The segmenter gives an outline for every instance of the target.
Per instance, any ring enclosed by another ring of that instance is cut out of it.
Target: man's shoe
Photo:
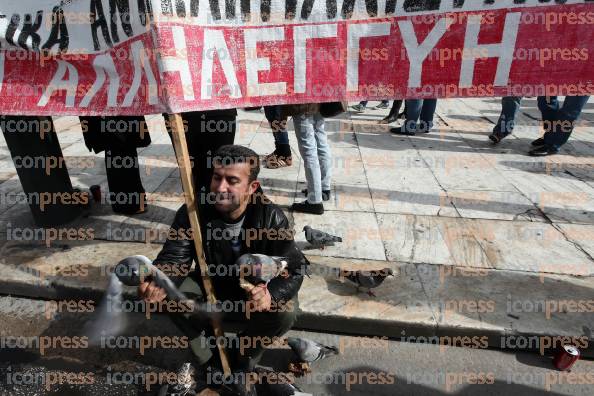
[[[330,199],[331,194],[331,190],[322,190],[322,197],[323,201],[329,201]],[[301,191],[306,197],[308,194],[308,189],[306,188],[307,189],[302,189]]]
[[[289,210],[296,212],[306,213],[320,215],[324,214],[324,208],[322,203],[313,204],[309,203],[306,199],[306,201],[298,203],[294,203]]]
[[[489,138],[493,143],[493,144],[497,144],[501,142],[506,136],[498,132],[493,132],[488,136]]]
[[[276,169],[284,167],[288,167],[292,165],[292,156],[281,156],[273,152],[265,157],[264,162],[267,168],[272,169]]]
[[[545,143],[543,138],[539,138],[531,142],[531,145],[536,147],[539,146],[543,146]]]
[[[359,104],[351,106],[352,109],[359,113],[361,113],[365,111],[366,107],[361,105],[362,104]]]
[[[397,121],[398,119],[399,118],[395,115],[391,115],[393,116],[388,116],[384,118],[377,123],[381,124],[389,124]]]
[[[415,134],[415,132],[403,130],[403,128],[401,127],[390,128],[390,133],[398,135],[410,136],[414,136]]]
[[[375,109],[385,109],[389,107],[389,103],[383,102],[380,103],[380,104],[375,107]]]
[[[173,384],[164,384],[159,391],[158,396],[193,396],[207,387],[205,381],[201,380],[197,381],[197,370],[193,367],[191,363],[184,363],[181,368],[176,373],[177,383]]]
[[[559,153],[559,149],[555,147],[551,146],[543,145],[544,146],[539,146],[529,151],[529,155],[532,156],[542,156],[553,155]]]

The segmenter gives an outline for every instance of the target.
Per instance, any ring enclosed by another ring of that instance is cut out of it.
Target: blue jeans
[[[567,96],[562,106],[560,106],[557,96],[545,97],[547,96],[538,96],[538,107],[541,112],[545,130],[544,139],[545,145],[550,146],[555,148],[559,148],[567,142],[573,130],[575,122],[578,120],[582,110],[589,99],[589,96]]]
[[[289,143],[288,133],[286,128],[287,118],[283,118],[281,114],[281,106],[275,105],[277,106],[264,106],[265,115],[272,128],[276,147],[284,144],[288,145]]]
[[[433,119],[437,103],[437,99],[414,99],[410,100],[406,100],[406,119],[403,127],[405,132],[428,132],[433,126]]]
[[[502,106],[501,113],[497,122],[493,129],[493,133],[495,133],[504,136],[504,137],[512,133],[515,125],[515,118],[520,108],[522,97],[509,96],[501,98],[501,104]]]
[[[313,204],[318,203],[322,203],[322,190],[330,190],[331,174],[331,153],[324,127],[324,118],[318,113],[314,114],[304,114],[293,116],[293,119],[300,153],[303,160],[308,191],[308,202]]]

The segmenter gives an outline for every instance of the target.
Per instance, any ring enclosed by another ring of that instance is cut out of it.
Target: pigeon
[[[137,286],[146,280],[150,280],[158,286],[166,291],[168,298],[174,300],[187,300],[188,298],[181,292],[177,288],[171,279],[153,264],[147,257],[140,255],[136,255],[125,258],[118,263],[114,269],[114,272],[122,283],[129,286]]]
[[[288,337],[287,342],[293,351],[299,358],[302,362],[311,363],[332,355],[337,355],[339,352],[336,347],[328,346],[324,345],[308,339],[293,337]]]
[[[85,325],[84,333],[89,335],[89,341],[90,345],[99,345],[101,336],[116,336],[122,333],[128,324],[128,317],[120,312],[110,309],[112,306],[122,306],[123,296],[123,284],[114,272],[109,279],[109,283],[103,298],[97,307],[95,317]]]
[[[235,264],[239,267],[240,285],[243,289],[249,292],[252,288],[262,284],[266,285],[273,279],[279,276],[287,276],[286,268],[288,264],[285,257],[269,256],[262,254],[256,254],[248,253],[239,257]]]
[[[171,279],[154,265],[147,257],[140,255],[126,257],[118,263],[111,274],[107,289],[96,310],[96,317],[85,326],[85,333],[89,334],[89,341],[91,345],[98,345],[101,336],[117,336],[124,330],[127,324],[127,317],[122,309],[112,309],[116,307],[121,307],[123,302],[124,285],[131,286],[137,286],[145,280],[149,280],[165,290],[169,299],[182,302],[188,307],[191,319],[203,320],[207,317],[213,317],[215,312],[222,312],[218,307],[212,308],[206,303],[199,303],[189,298],[177,288]]]
[[[331,235],[320,230],[316,230],[306,225],[303,229],[306,239],[309,243],[315,247],[318,247],[322,249],[326,246],[333,246],[335,242],[343,242],[341,237]]]
[[[389,276],[394,277],[393,270],[389,268],[385,268],[381,270],[359,271],[355,271],[341,270],[341,276],[356,284],[358,292],[361,287],[368,289],[367,294],[374,297],[377,296],[370,290],[381,285],[385,279],[385,278]]]

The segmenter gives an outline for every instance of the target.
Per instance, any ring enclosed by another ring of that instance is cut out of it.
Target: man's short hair
[[[223,145],[214,153],[213,163],[220,164],[224,166],[241,163],[246,163],[250,166],[249,183],[257,179],[260,169],[259,157],[257,153],[247,147],[239,145]]]

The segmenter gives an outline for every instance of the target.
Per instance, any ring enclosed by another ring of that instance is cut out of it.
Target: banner
[[[0,114],[31,115],[125,115],[191,111],[274,104],[373,99],[499,96],[573,95],[594,93],[594,0],[187,0],[0,0]]]

